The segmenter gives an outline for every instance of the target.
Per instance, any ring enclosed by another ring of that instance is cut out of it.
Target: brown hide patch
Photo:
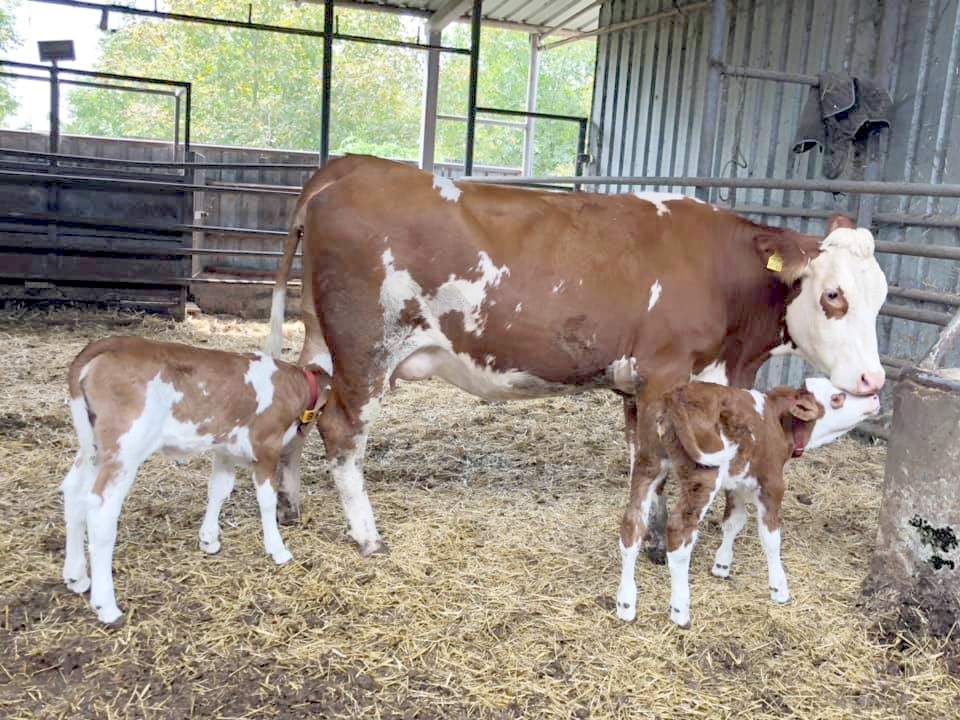
[[[428,324],[421,311],[419,302],[414,298],[409,298],[406,301],[399,315],[399,320],[402,325],[413,328],[428,329]]]
[[[845,297],[843,290],[838,288],[834,290],[826,290],[821,294],[820,305],[828,319],[838,319],[844,317],[849,309],[849,304]]]

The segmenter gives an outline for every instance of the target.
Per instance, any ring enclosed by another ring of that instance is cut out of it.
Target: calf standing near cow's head
[[[498,399],[518,399],[604,388],[623,396],[631,469],[630,502],[620,530],[623,552],[635,552],[649,528],[654,554],[663,552],[664,511],[659,500],[664,477],[656,419],[664,393],[696,376],[750,388],[761,364],[774,353],[801,354],[846,392],[865,396],[877,392],[885,380],[877,349],[875,320],[887,290],[869,232],[837,216],[823,238],[758,224],[708,204],[678,195],[558,193],[450,181],[402,165],[370,157],[348,156],[317,171],[300,196],[277,279],[269,348],[279,351],[285,283],[296,246],[302,239],[305,342],[299,360],[327,366],[333,373],[330,400],[318,422],[353,538],[367,555],[381,545],[361,471],[366,439],[384,393],[393,381],[440,377],[475,395]]]
[[[850,396],[823,378],[810,378],[802,389],[779,387],[765,393],[694,381],[667,394],[658,427],[667,463],[675,470],[677,498],[666,527],[667,559],[671,576],[670,621],[684,627],[690,623],[689,562],[697,538],[699,525],[720,488],[728,493],[723,525],[723,541],[715,556],[712,574],[728,578],[733,559],[733,543],[746,522],[746,503],[755,503],[758,513],[758,533],[768,564],[768,578],[771,600],[783,604],[791,598],[780,557],[781,535],[780,508],[785,489],[783,466],[790,458],[834,440],[879,410],[879,396]],[[629,621],[635,618],[637,589],[633,573],[637,552],[624,552],[617,606],[618,617]]]

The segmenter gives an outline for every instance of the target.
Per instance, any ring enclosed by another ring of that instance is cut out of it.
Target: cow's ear
[[[771,228],[769,232],[761,232],[754,236],[754,245],[766,269],[776,274],[789,285],[808,273],[809,263],[820,253],[817,240],[786,229],[782,230]]]
[[[826,233],[828,235],[838,229],[844,228],[849,229],[856,229],[856,226],[853,220],[845,215],[841,214],[835,214],[828,219],[828,223]]]
[[[812,394],[808,392],[800,392],[790,407],[790,413],[796,418],[805,422],[812,422],[817,420],[824,415],[824,409]]]

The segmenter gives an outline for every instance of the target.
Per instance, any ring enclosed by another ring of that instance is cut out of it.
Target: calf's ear
[[[807,422],[812,422],[822,417],[824,413],[824,409],[811,393],[800,393],[792,403],[790,409],[790,413],[798,419]]]

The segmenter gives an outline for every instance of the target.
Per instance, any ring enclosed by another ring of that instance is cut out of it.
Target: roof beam
[[[427,22],[427,26],[428,32],[439,32],[462,16],[472,4],[472,0],[445,0],[447,1],[436,10]]]

